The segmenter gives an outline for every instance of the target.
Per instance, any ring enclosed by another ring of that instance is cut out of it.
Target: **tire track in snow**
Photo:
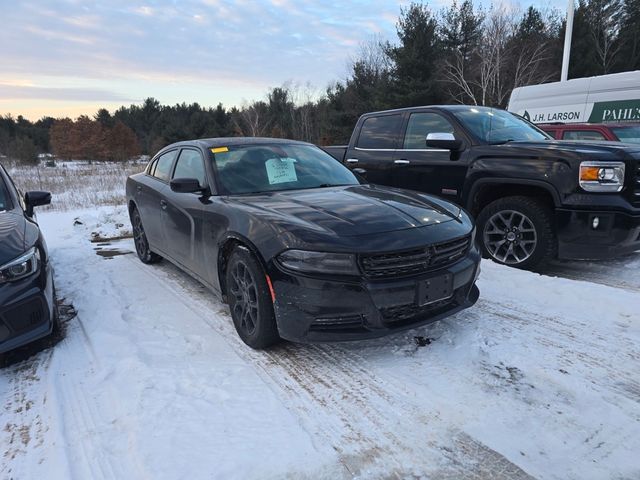
[[[543,273],[544,275],[554,277],[554,276],[600,284],[633,292],[640,292],[640,276],[637,274],[640,269],[640,251],[636,253],[612,260],[604,261],[557,261],[552,263]]]
[[[501,455],[461,431],[445,425],[436,412],[425,412],[412,396],[413,392],[396,382],[390,382],[374,372],[375,368],[363,358],[335,344],[319,345],[300,345],[287,343],[267,352],[255,352],[244,345],[235,332],[227,307],[215,299],[212,293],[172,265],[144,266],[134,259],[126,259],[163,283],[169,281],[176,287],[175,296],[229,342],[240,357],[257,368],[289,407],[296,411],[305,429],[314,437],[328,443],[336,450],[349,474],[389,478],[419,477],[427,472],[437,474],[437,478],[465,478],[528,479],[532,477]],[[442,438],[451,438],[450,442],[443,444]]]
[[[0,474],[9,478],[18,478],[22,472],[14,472],[14,466],[21,467],[19,460],[31,450],[42,446],[44,442],[44,436],[48,428],[35,406],[40,403],[46,403],[46,394],[43,399],[39,392],[34,392],[34,385],[39,383],[51,360],[53,350],[49,349],[6,369],[4,373],[11,377],[9,382],[8,397],[4,406],[3,418],[7,419],[2,426],[2,434],[5,438]]]
[[[623,335],[618,335],[614,328],[609,329],[607,337],[595,329],[584,333],[591,328],[588,324],[575,317],[564,318],[530,311],[512,304],[493,301],[480,300],[477,305],[478,309],[502,320],[501,326],[506,325],[510,327],[515,324],[530,331],[536,342],[552,350],[569,371],[575,366],[583,365],[587,367],[583,373],[592,384],[607,386],[613,391],[636,403],[640,403],[640,382],[637,371],[640,367],[640,347],[633,339]],[[624,349],[614,348],[610,345],[624,345]],[[615,335],[615,341],[610,340]]]

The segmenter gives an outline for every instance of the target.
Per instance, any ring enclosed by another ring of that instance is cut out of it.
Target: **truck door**
[[[415,190],[440,196],[460,204],[462,191],[467,169],[467,164],[463,155],[458,159],[452,160],[452,154],[451,150],[431,148],[426,146],[426,136],[431,133],[451,133],[458,139],[463,139],[464,135],[456,128],[450,120],[443,115],[434,111],[417,111],[410,114],[407,120],[404,136],[394,155],[394,163],[393,186]]]
[[[369,182],[382,185],[392,185],[393,179],[394,158],[395,150],[399,142],[404,113],[390,113],[366,118],[363,122],[356,142],[346,151],[345,163],[349,169],[362,168],[366,170],[366,177]]]

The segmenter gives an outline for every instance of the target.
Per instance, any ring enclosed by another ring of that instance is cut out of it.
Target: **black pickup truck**
[[[348,146],[324,147],[326,151],[372,183],[420,191],[442,196],[466,208],[477,220],[477,237],[486,256],[501,263],[526,268],[539,267],[553,258],[570,259],[604,259],[640,250],[640,146],[620,143],[557,141],[522,118],[500,109],[460,105],[452,106],[416,107],[364,114],[358,120]]]

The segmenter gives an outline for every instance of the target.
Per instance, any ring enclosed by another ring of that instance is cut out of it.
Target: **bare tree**
[[[263,136],[268,132],[269,124],[267,117],[267,106],[265,102],[261,101],[256,101],[249,105],[243,105],[239,112],[239,119],[241,123],[238,122],[238,119],[234,119],[234,122],[242,134],[249,136]]]
[[[622,15],[622,5],[620,0],[590,0],[587,6],[587,14],[591,27],[590,31],[594,44],[596,57],[603,74],[610,73],[620,50],[622,45],[618,40],[620,32],[620,24]]]
[[[476,96],[476,92],[474,88],[477,83],[468,71],[466,67],[467,63],[462,53],[454,51],[451,58],[447,59],[442,70],[442,77],[444,82],[449,85],[448,90],[450,95],[454,101],[463,104],[468,100],[475,105],[478,105],[478,100]]]
[[[509,58],[509,41],[514,32],[514,14],[503,7],[491,9],[487,18],[479,51],[479,67],[480,73],[477,81],[479,104],[483,105],[502,106],[511,91],[512,84],[507,73]]]

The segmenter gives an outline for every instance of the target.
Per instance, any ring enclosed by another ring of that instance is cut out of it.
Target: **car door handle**
[[[398,160],[394,160],[394,164],[404,164],[402,165],[410,164],[410,161],[405,159],[396,159]]]
[[[354,158],[349,158],[345,160],[347,161],[345,162],[350,163],[358,163],[358,159]]]
[[[162,209],[165,210],[166,210],[167,206],[167,202],[165,200],[161,200],[160,203]]]

